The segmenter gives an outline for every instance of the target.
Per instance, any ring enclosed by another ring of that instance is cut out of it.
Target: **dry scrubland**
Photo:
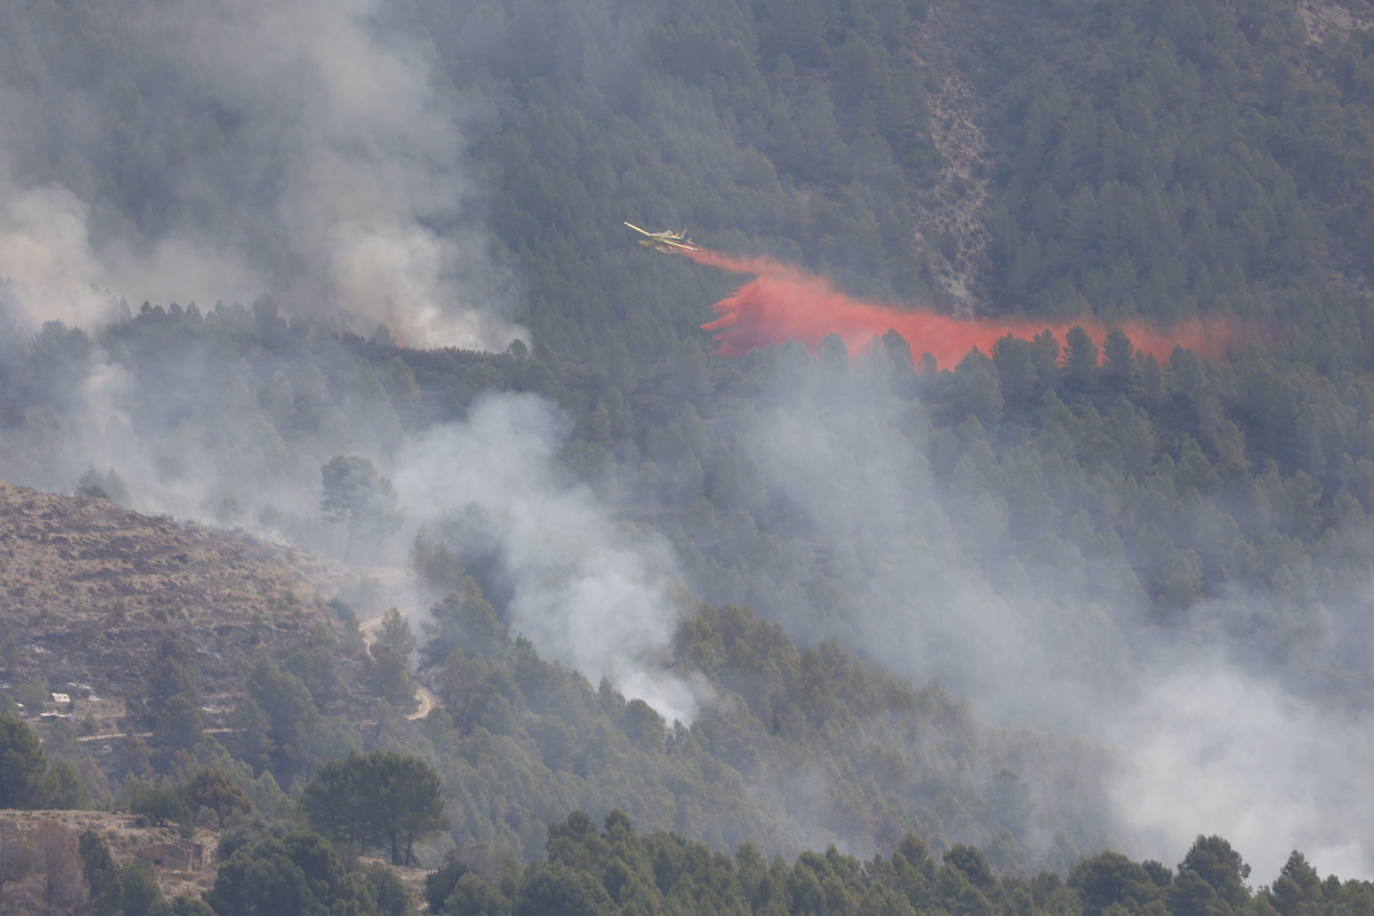
[[[123,510],[104,500],[58,496],[0,483],[0,619],[5,620],[0,679],[16,684],[41,675],[51,684],[87,683],[99,694],[122,695],[140,677],[145,656],[162,638],[175,633],[195,650],[209,695],[241,676],[258,645],[286,647],[304,638],[314,625],[337,625],[320,591],[334,592],[349,576],[340,566],[303,551],[269,544],[238,531],[224,531]]]
[[[150,827],[141,816],[96,811],[42,810],[0,810],[0,830],[4,830],[7,847],[17,839],[42,849],[48,862],[61,857],[54,845],[64,852],[74,852],[77,837],[86,830],[93,830],[103,838],[117,861],[123,864],[143,858],[153,866],[153,872],[162,891],[169,898],[184,894],[198,896],[212,885],[218,865],[215,856],[218,832],[197,828],[192,837],[182,838],[174,827]],[[25,896],[24,882],[43,884],[50,868],[40,868],[6,888],[6,896],[16,899]],[[198,850],[202,857],[199,863],[155,859],[159,849],[174,847],[187,851]],[[32,888],[40,899],[43,895],[41,888]],[[80,879],[78,860],[76,878]]]
[[[126,511],[105,500],[61,496],[0,483],[0,678],[0,688],[42,678],[55,690],[71,690],[75,720],[93,719],[95,733],[78,739],[93,754],[109,753],[123,727],[124,696],[138,690],[151,652],[166,636],[176,634],[194,653],[203,674],[207,712],[224,713],[242,691],[241,679],[263,647],[280,652],[306,640],[312,628],[341,626],[325,598],[358,586],[360,575],[315,554],[264,542],[237,530],[228,531]],[[175,827],[155,827],[138,815],[97,811],[0,810],[0,838],[6,847],[24,846],[46,864],[5,887],[7,904],[59,905],[47,876],[74,867],[72,893],[83,893],[75,850],[79,833],[91,828],[103,837],[118,862],[148,861],[165,896],[200,895],[214,883],[218,832],[199,828],[184,838]],[[397,868],[398,875],[418,901],[425,870]],[[363,577],[384,587],[390,570],[369,570]]]

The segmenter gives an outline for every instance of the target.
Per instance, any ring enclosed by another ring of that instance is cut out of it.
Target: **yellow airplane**
[[[657,232],[652,232],[641,228],[627,221],[623,224],[647,238],[637,240],[639,244],[664,253],[672,253],[682,251],[695,251],[700,250],[687,235],[685,229],[674,232],[666,230]]]

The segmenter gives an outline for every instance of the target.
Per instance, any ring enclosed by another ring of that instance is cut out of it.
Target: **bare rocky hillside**
[[[339,566],[312,554],[263,542],[239,531],[225,531],[124,510],[104,500],[67,497],[0,484],[0,682],[18,683],[41,674],[51,683],[82,682],[103,693],[119,694],[140,675],[146,653],[166,635],[179,634],[195,652],[211,693],[224,681],[240,676],[259,645],[288,648],[317,625],[336,626],[338,620],[321,593],[347,578]]]

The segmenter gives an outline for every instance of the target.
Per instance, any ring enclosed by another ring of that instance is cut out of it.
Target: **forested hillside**
[[[0,645],[3,715],[49,711],[42,750],[7,740],[8,760],[28,760],[23,779],[7,769],[5,807],[36,808],[125,801],[162,819],[193,824],[199,807],[162,797],[206,768],[238,786],[244,813],[285,817],[286,792],[296,793],[332,758],[376,746],[416,754],[443,777],[453,841],[534,859],[543,849],[547,824],[575,809],[630,812],[639,822],[700,837],[721,849],[749,842],[789,854],[834,843],[862,850],[883,849],[913,830],[935,842],[984,844],[997,865],[1018,870],[1045,859],[1069,866],[1076,850],[1093,848],[1106,837],[1099,811],[1105,804],[1095,772],[1079,759],[1093,749],[981,722],[965,703],[937,684],[922,688],[858,661],[831,641],[805,650],[744,608],[699,606],[679,624],[666,668],[692,675],[713,700],[690,724],[667,720],[646,703],[544,658],[507,624],[447,547],[417,543],[416,574],[447,598],[431,607],[418,639],[395,611],[361,634],[351,605],[338,598],[322,609],[304,582],[285,592],[265,575],[291,554],[238,534],[202,537],[188,552],[261,554],[260,567],[230,568],[229,575],[263,597],[255,602],[224,589],[215,570],[169,557],[186,595],[218,593],[216,614],[166,612],[166,588],[147,557],[143,582],[119,577],[112,603],[78,595],[82,616],[48,606],[29,616],[20,600],[5,611],[18,624]],[[110,554],[142,518],[100,500],[22,493],[53,517],[74,513],[124,524],[88,530],[75,550],[42,559],[43,575],[56,582],[84,582],[92,555]],[[417,681],[431,685],[439,709],[415,711]],[[1074,795],[1035,803],[1066,781],[1077,786]],[[381,588],[375,583],[350,589],[355,601],[366,601]],[[66,691],[70,682],[76,699],[53,703],[48,690]]]
[[[18,128],[0,139],[0,478],[254,532],[415,584],[352,594],[335,610],[343,623],[402,606],[414,635],[394,624],[385,642],[262,647],[227,732],[162,737],[85,788],[113,805],[147,782],[169,791],[210,766],[242,785],[264,827],[328,760],[375,749],[415,754],[441,781],[449,827],[416,847],[431,866],[453,845],[538,859],[551,822],[550,864],[449,882],[451,912],[538,912],[531,886],[575,885],[585,908],[700,909],[918,911],[1208,911],[1199,879],[1234,912],[1358,911],[1363,888],[1318,881],[1294,847],[1323,872],[1370,875],[1369,569],[1374,483],[1374,159],[1374,11],[1362,0],[975,0],[512,2],[193,3],[177,18],[146,1],[27,0],[0,11],[0,116]],[[890,333],[852,354],[837,336],[723,358],[700,327],[739,277],[636,246],[623,223],[686,229],[712,252],[773,257],[827,278],[846,295],[973,320],[1148,327],[1199,319],[1228,332],[1226,350],[1146,355],[1122,331],[1009,337],[950,366],[921,360],[930,343]],[[737,845],[788,855],[833,844],[841,851],[769,867]],[[412,672],[442,707],[411,722]],[[1139,859],[1208,859],[1170,870],[1098,854],[1110,846]],[[59,736],[48,743],[84,774],[99,770]],[[717,897],[695,897],[674,877],[677,860]],[[599,833],[570,811],[629,814]],[[1229,844],[1247,856],[1269,889],[1255,893]]]
[[[862,913],[910,914],[936,912],[1011,913],[1245,913],[1360,912],[1374,904],[1374,887],[1367,882],[1322,880],[1303,856],[1294,852],[1271,887],[1253,894],[1245,884],[1250,869],[1222,837],[1199,837],[1174,872],[1156,861],[1136,862],[1111,852],[1079,862],[1066,878],[1044,872],[1030,880],[997,876],[977,849],[958,845],[945,852],[939,865],[918,838],[906,836],[890,855],[863,861],[836,851],[803,854],[790,865],[777,858],[770,863],[751,845],[741,846],[732,858],[669,834],[638,835],[628,817],[613,811],[600,830],[581,812],[549,828],[548,863],[533,864],[494,883],[459,861],[452,861],[426,881],[426,895],[434,912],[567,912]]]

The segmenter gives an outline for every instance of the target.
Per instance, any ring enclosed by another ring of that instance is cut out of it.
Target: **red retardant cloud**
[[[919,367],[924,354],[933,355],[941,367],[953,367],[975,347],[991,355],[996,341],[1008,335],[1027,340],[1048,329],[1062,342],[1070,328],[1080,325],[1101,349],[1109,327],[1090,319],[1052,324],[1028,320],[958,318],[925,310],[908,310],[851,297],[837,290],[828,279],[766,257],[742,258],[700,249],[681,253],[697,263],[733,273],[748,274],[754,277],[712,307],[719,317],[701,327],[713,333],[721,356],[741,356],[750,350],[795,340],[815,351],[823,339],[834,333],[844,342],[851,356],[857,355],[876,338],[893,329],[910,344],[914,363]],[[1137,349],[1165,362],[1177,345],[1209,357],[1220,356],[1234,336],[1227,324],[1194,320],[1165,329],[1129,321],[1114,326],[1123,329]]]

